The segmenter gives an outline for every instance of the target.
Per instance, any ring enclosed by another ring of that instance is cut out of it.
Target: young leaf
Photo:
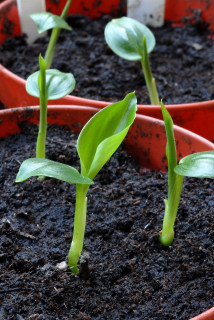
[[[71,183],[82,184],[89,184],[87,185],[93,184],[93,181],[88,178],[81,175],[80,174],[76,169],[68,165],[60,163],[51,160],[45,159],[36,158],[32,158],[25,160],[22,164],[16,178],[16,182],[21,182],[26,180],[31,177],[36,176],[44,176],[57,179],[63,181]]]
[[[81,172],[83,175],[93,179],[103,166],[117,149],[125,137],[129,129],[135,118],[137,107],[137,101],[134,93],[131,93],[126,96],[124,100],[108,106],[100,111],[92,117],[82,130],[77,141],[77,148],[81,163]]]
[[[173,242],[174,236],[174,225],[177,214],[178,207],[182,188],[183,180],[183,176],[176,174],[174,170],[177,164],[177,158],[176,147],[173,129],[173,121],[169,113],[161,101],[161,110],[163,115],[166,133],[167,139],[166,153],[168,162],[168,199],[165,199],[165,211],[162,230],[161,234],[159,238],[160,241],[163,245],[168,246]]]
[[[196,177],[200,177],[205,178],[205,177],[209,178],[214,177],[214,151],[207,151],[205,152],[201,152],[192,154],[185,157],[180,160],[179,165],[176,166],[174,170],[177,174],[185,176]]]
[[[43,12],[41,13],[36,13],[30,14],[30,16],[37,26],[38,32],[41,33],[48,30],[55,28],[65,29],[69,30],[73,30],[72,29],[63,18],[48,12]]]
[[[143,38],[145,37],[147,45],[147,52],[150,53],[154,49],[155,45],[155,38],[152,32],[146,26],[135,20],[131,18],[127,17],[123,17],[118,19],[114,19],[107,24],[105,30],[105,39],[110,48],[119,56],[123,58],[131,61],[140,60],[143,58]]]
[[[46,98],[49,100],[53,100],[61,98],[68,94],[72,92],[75,86],[75,81],[74,76],[70,73],[64,73],[59,71],[55,69],[49,69],[47,70],[46,71]],[[39,71],[37,71],[28,77],[26,84],[26,89],[29,94],[38,98],[40,97],[40,92],[38,83]]]
[[[167,153],[168,167],[169,184],[172,183],[173,185],[174,181],[173,181],[175,176],[174,169],[177,164],[177,156],[175,140],[173,128],[173,121],[169,113],[162,102],[161,103],[161,109],[164,121],[167,139],[167,144],[166,151],[167,149],[166,155]]]

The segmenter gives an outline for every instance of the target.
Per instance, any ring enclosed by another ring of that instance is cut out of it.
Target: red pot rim
[[[124,142],[126,150],[137,160],[142,167],[164,171],[166,171],[167,165],[165,152],[166,146],[166,137],[164,123],[162,120],[156,119],[146,116],[137,114],[136,118],[130,129],[127,137]],[[74,131],[79,132],[81,128],[99,109],[85,106],[72,106],[59,105],[55,106],[48,106],[48,123],[52,124],[67,125],[71,127]],[[26,121],[38,124],[40,106],[30,106],[30,107],[10,109],[0,111],[0,131],[2,136],[6,136],[13,133],[20,131],[19,126],[19,122]],[[177,143],[177,147],[178,159],[179,159],[191,153],[210,150],[214,150],[214,144],[202,137],[178,126],[174,126],[175,136]]]
[[[172,105],[166,105],[166,106],[172,117],[175,124],[194,132],[202,136],[211,141],[214,141],[213,118],[214,120],[214,100],[201,102]],[[31,96],[26,92],[25,87],[26,81],[13,73],[0,64],[0,76],[1,80],[0,85],[0,99],[7,107],[11,108],[19,106],[27,106],[39,104],[39,99]],[[112,103],[105,101],[100,101],[70,95],[58,100],[49,101],[49,105],[61,104],[68,105],[81,105],[99,108],[102,108]],[[162,119],[162,114],[160,106],[146,105],[138,105],[138,109],[137,113],[150,116],[158,119]],[[16,94],[8,94],[11,90],[18,93]]]
[[[68,95],[63,98],[56,100],[49,101],[50,104],[57,105],[55,104],[60,105],[62,101],[69,105],[71,104],[89,106],[93,107],[102,108],[112,103],[107,101],[90,99],[86,98],[83,98],[71,95]],[[210,109],[214,109],[214,98],[213,100],[209,100],[200,102],[186,103],[180,104],[166,105],[169,111],[173,111],[178,109],[178,107],[180,111],[185,111],[186,108],[189,108],[189,110],[196,110],[194,109],[200,110],[205,107]],[[5,75],[5,78],[9,79],[10,78],[13,82],[17,82],[19,85],[24,87],[25,89],[26,81],[26,80],[17,75],[6,68],[1,64],[0,65],[0,73],[1,75]],[[157,111],[161,108],[160,107],[159,105],[146,105],[138,104],[138,113],[143,114],[143,109],[148,108]],[[29,96],[33,99],[38,102],[40,101],[38,100],[40,99]],[[30,106],[28,105],[19,105],[22,106]],[[14,108],[16,108],[20,106],[18,106],[14,106]],[[28,95],[27,93],[26,91],[26,95]],[[10,108],[12,107],[13,108],[11,105]],[[15,97],[14,100],[15,102]],[[74,103],[77,102],[79,103]]]
[[[190,319],[191,320],[214,320],[214,307],[212,307],[212,308],[206,311],[195,317]]]

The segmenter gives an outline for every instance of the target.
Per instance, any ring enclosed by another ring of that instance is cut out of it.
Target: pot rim
[[[82,105],[94,107],[104,107],[110,104],[115,103],[101,100],[97,100],[93,99],[83,98],[77,96],[69,95],[68,95],[63,98],[59,99],[59,105],[61,105],[61,101],[65,101],[67,105],[68,104],[72,104],[72,102],[77,102],[81,103],[77,105]],[[200,102],[185,103],[177,104],[168,104],[164,105],[170,110],[170,109],[174,110],[178,108],[181,112],[187,108],[191,110],[200,109],[204,107],[210,108],[210,109],[214,108],[214,99],[211,100],[208,100]],[[0,70],[5,74],[6,78],[10,78],[14,81],[16,81],[21,85],[25,87],[26,83],[26,80],[17,75],[11,71],[9,70],[1,64],[0,65]],[[150,105],[138,104],[138,109],[141,108],[147,108],[155,110],[160,110],[160,105]],[[57,105],[56,101],[55,104]]]

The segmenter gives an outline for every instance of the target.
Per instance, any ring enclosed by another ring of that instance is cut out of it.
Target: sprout
[[[36,158],[45,158],[45,147],[47,128],[47,108],[48,100],[55,100],[63,97],[73,91],[75,86],[75,79],[71,73],[63,73],[54,69],[49,69],[52,62],[55,47],[61,28],[71,30],[71,28],[64,20],[71,4],[71,0],[67,0],[62,13],[60,17],[47,12],[30,14],[30,16],[36,24],[39,33],[52,29],[53,28],[44,60],[40,54],[39,61],[40,71],[36,72],[28,77],[26,84],[26,91],[31,95],[40,99],[40,115],[39,130],[36,148]]]
[[[165,199],[165,212],[164,216],[163,225],[160,237],[160,241],[163,245],[168,246],[173,242],[174,238],[174,225],[177,214],[178,207],[182,188],[183,180],[184,176],[195,177],[205,177],[209,178],[214,177],[214,151],[208,151],[196,153],[187,156],[180,160],[179,165],[177,165],[177,160],[176,147],[173,129],[173,121],[170,115],[165,107],[161,101],[161,107],[165,125],[167,140],[166,152],[168,163],[168,199]]]
[[[155,38],[152,32],[146,26],[135,20],[127,17],[123,17],[118,19],[114,19],[107,24],[105,30],[105,39],[110,48],[119,56],[124,59],[132,61],[140,60],[146,83],[149,93],[151,104],[156,105],[160,104],[157,90],[155,80],[152,75],[148,56],[150,52],[154,49],[155,45]]]
[[[67,1],[63,10],[60,17],[56,15],[52,14],[48,12],[36,13],[30,15],[30,16],[36,24],[37,26],[38,32],[41,33],[48,30],[53,29],[51,35],[48,46],[45,56],[45,59],[46,69],[49,69],[52,62],[54,52],[56,43],[58,39],[61,29],[63,29],[72,30],[70,26],[66,23],[65,18],[69,9],[71,2],[71,0],[67,0]]]
[[[70,249],[68,255],[68,265],[73,273],[78,273],[78,269],[77,265],[82,251],[86,221],[87,203],[87,194],[90,184],[93,184],[93,180],[97,174],[117,149],[122,142],[135,118],[137,107],[137,101],[134,93],[130,93],[121,101],[108,106],[100,111],[91,118],[83,128],[79,136],[77,143],[77,150],[79,155],[81,167],[81,174],[75,169],[70,166],[45,159],[33,158],[25,160],[22,164],[16,178],[16,182],[21,182],[33,176],[45,176],[76,184],[76,201],[74,223],[73,237]]]
[[[38,71],[29,76],[26,83],[26,91],[31,95],[40,98],[40,114],[39,131],[37,140],[36,153],[36,157],[41,158],[45,158],[45,147],[47,127],[47,106],[48,100],[53,100],[61,98],[70,93],[74,89],[75,85],[75,79],[71,73],[63,73],[55,69],[50,69],[46,70],[45,65],[45,61],[40,55],[39,59],[40,71]]]

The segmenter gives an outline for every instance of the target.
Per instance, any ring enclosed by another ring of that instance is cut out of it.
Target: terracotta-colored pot
[[[165,171],[167,164],[165,152],[166,146],[166,138],[165,129],[163,121],[146,116],[138,114],[133,125],[131,127],[128,135],[125,141],[125,149],[138,161],[140,165],[147,168]],[[99,109],[85,106],[70,106],[59,105],[55,106],[48,106],[48,123],[53,124],[66,125],[76,132],[80,132],[83,125],[89,120],[92,115],[96,113]],[[39,106],[30,106],[32,107],[9,109],[0,111],[0,128],[1,136],[6,136],[19,131],[19,123],[23,121],[30,123],[38,123],[39,119]],[[214,144],[206,139],[178,126],[174,126],[175,136],[177,143],[177,151],[179,159],[191,153],[209,150],[214,150]]]
[[[167,166],[165,153],[166,139],[165,130],[163,121],[138,114],[125,140],[125,148],[133,157],[139,161],[140,165],[147,168],[165,171]],[[60,105],[56,106],[48,106],[48,123],[62,125],[67,125],[72,130],[76,132],[80,131],[82,127],[99,109],[90,107],[80,106],[67,106]],[[20,131],[19,124],[24,121],[27,123],[38,123],[39,117],[39,106],[32,107],[8,109],[0,111],[0,136],[4,137]],[[208,150],[214,150],[214,144],[207,140],[193,133],[176,126],[174,128],[179,158],[184,156],[193,152],[198,152]],[[189,320],[214,320],[214,308],[213,308]]]
[[[108,14],[116,16],[120,13],[121,14],[125,14],[126,4],[121,2],[120,0],[112,0],[100,1],[88,0],[86,1],[72,0],[72,4],[69,9],[69,15],[74,13],[79,14],[84,14],[92,18],[96,18],[101,16],[104,14]],[[21,33],[21,29],[17,5],[17,0],[6,0],[1,3],[0,1],[0,44],[8,37],[22,34]],[[62,11],[67,0],[54,1],[52,0],[46,0],[46,10],[55,14],[60,15]]]
[[[197,316],[189,320],[214,320],[214,307]]]
[[[176,25],[180,25],[187,21],[197,23],[202,25],[200,26],[205,26],[205,24],[208,24],[210,29],[214,32],[214,3],[213,1],[199,0],[176,0],[170,1],[172,0],[166,0],[165,3],[165,20],[171,21]]]
[[[176,105],[171,105],[167,106],[175,124],[194,132],[202,136],[211,141],[214,141],[214,132],[213,128],[214,112],[214,100],[204,102]],[[29,106],[37,104],[39,99],[29,96],[25,90],[25,81],[2,66],[0,64],[0,101],[4,104],[6,108],[11,108],[23,106]],[[16,0],[5,0],[0,6],[0,44],[6,37],[21,34],[21,31]],[[88,1],[84,3],[77,0],[73,0],[69,13],[83,13],[89,15],[91,18],[100,16],[104,13],[111,13],[122,12],[126,9],[125,4],[121,5],[119,0],[108,0],[98,3],[93,0]],[[68,96],[57,101],[50,101],[49,104],[62,104],[91,106],[93,107],[102,108],[110,103],[72,96]],[[177,22],[180,17],[188,12],[189,2],[187,7],[186,1],[175,1],[175,6],[180,8],[179,15],[173,16],[177,11],[172,9],[170,0],[166,0],[165,7],[165,18]],[[138,113],[150,116],[158,119],[162,119],[162,114],[159,106],[138,105]],[[57,2],[46,0],[46,4],[47,10],[59,15],[67,0],[62,0]],[[191,2],[191,8],[203,7],[203,15],[206,11],[209,18],[214,10],[214,5],[205,6],[201,1],[195,0]]]
[[[171,115],[175,124],[194,132],[202,136],[211,141],[214,141],[214,132],[213,128],[214,114],[214,100],[210,101],[177,105],[168,105],[167,108]],[[31,96],[26,92],[25,87],[26,81],[9,71],[0,64],[0,100],[6,107],[11,108],[22,106],[30,106],[39,104],[39,100]],[[108,102],[92,100],[93,99],[86,99],[70,95],[58,100],[49,101],[49,104],[81,105],[94,107],[98,108],[102,108],[109,104]],[[142,105],[138,105],[138,114],[147,115],[158,119],[162,119],[162,115],[160,106]]]
[[[202,136],[211,141],[214,141],[214,132],[213,128],[214,112],[214,100],[196,103],[176,105],[169,105],[167,107],[173,119],[175,124],[194,132]],[[0,101],[4,104],[6,108],[12,108],[22,106],[29,106],[38,104],[38,99],[35,98],[28,95],[25,90],[25,80],[19,77],[0,65]],[[0,42],[2,42],[6,37],[14,35],[21,34],[16,0],[5,0],[0,6]],[[117,12],[120,8],[123,12],[125,10],[124,5],[120,5],[120,0],[103,1],[98,4],[94,0],[87,1],[87,5],[77,0],[73,0],[69,13],[82,13],[87,14],[93,17],[101,16],[104,13],[108,13]],[[91,106],[94,107],[101,108],[109,104],[108,102],[98,101],[72,96],[67,96],[57,101],[50,101],[49,104],[62,104]],[[138,105],[138,113],[150,116],[158,119],[162,119],[162,114],[159,106],[142,105]],[[57,5],[54,1],[46,0],[46,4],[47,10],[59,15],[66,0],[60,1]],[[170,1],[166,0],[166,17],[170,19],[169,11],[170,5]],[[178,1],[182,4],[183,14],[187,9],[187,2],[183,1]],[[190,2],[191,4],[199,2],[195,0]],[[178,6],[178,2],[176,0],[176,6]]]
[[[185,1],[187,0],[165,0],[165,9],[164,16],[165,20],[173,21],[176,25],[183,23],[186,18],[186,20],[196,22],[200,20],[202,24],[205,23],[209,24],[209,28],[214,31],[214,1],[191,0]],[[70,6],[69,13],[73,13],[84,14],[92,18],[99,17],[104,14],[108,14],[116,16],[126,14],[127,6],[127,1],[113,0],[98,1],[92,0],[82,1],[76,0],[72,0],[72,5]],[[21,30],[20,26],[16,0],[0,0],[0,43],[2,43],[7,36],[12,36],[21,34]],[[52,0],[46,0],[46,10],[56,14],[60,15],[67,0],[54,1]]]

